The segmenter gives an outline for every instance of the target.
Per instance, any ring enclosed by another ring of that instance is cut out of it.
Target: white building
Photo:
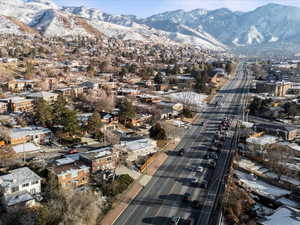
[[[41,192],[41,182],[42,178],[40,177],[27,167],[23,167],[11,171],[6,175],[0,176],[0,189],[3,194],[2,201],[6,207],[15,206],[13,205],[20,204],[31,205],[35,203],[35,196]]]
[[[264,136],[255,137],[251,137],[246,139],[247,146],[250,151],[263,152],[267,146],[277,143],[277,137],[268,135],[262,135]]]
[[[146,156],[150,154],[150,153],[154,153],[157,152],[157,146],[156,141],[153,140],[148,138],[144,138],[146,139],[142,139],[131,141],[122,141],[120,145],[116,147],[118,148],[122,151],[126,152],[128,155],[128,160],[131,161],[137,160],[138,157],[142,156]]]

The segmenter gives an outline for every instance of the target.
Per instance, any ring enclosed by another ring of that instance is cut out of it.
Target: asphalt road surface
[[[194,224],[202,224],[200,225],[212,224],[211,219],[214,215],[215,203],[218,196],[218,188],[222,183],[225,170],[226,164],[230,156],[230,148],[231,138],[226,138],[224,142],[224,146],[219,154],[219,158],[215,169],[209,168],[207,161],[204,156],[206,155],[218,128],[218,126],[224,117],[237,117],[240,113],[246,95],[248,82],[246,70],[244,66],[240,65],[236,76],[226,84],[208,107],[203,112],[199,120],[194,123],[174,151],[169,153],[169,157],[156,173],[151,180],[131,203],[115,222],[114,225],[136,225],[147,224],[160,225],[169,224],[171,217],[176,216],[183,218],[179,224],[185,224],[187,218],[192,220]],[[190,200],[198,200],[202,205],[198,208],[193,208],[191,203],[182,201],[185,192],[191,195]],[[192,185],[191,181],[193,177],[197,177],[199,182],[208,181],[208,189],[201,187]],[[186,150],[184,156],[177,156],[176,151],[182,148]],[[202,172],[198,172],[194,169],[201,165],[205,170]],[[204,122],[203,126],[199,126],[201,122]]]

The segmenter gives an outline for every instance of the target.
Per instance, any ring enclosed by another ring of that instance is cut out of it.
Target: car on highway
[[[188,192],[186,192],[183,197],[182,201],[185,202],[189,202],[190,200],[190,196],[192,195]]]
[[[208,181],[206,180],[204,180],[202,181],[200,186],[205,189],[209,188],[208,187]]]
[[[216,162],[213,160],[209,160],[208,163],[209,167],[212,168],[216,168]]]
[[[204,169],[202,166],[198,166],[196,169],[197,172],[203,173]]]
[[[198,200],[193,200],[192,205],[192,207],[197,209],[201,208],[201,202]]]
[[[179,217],[174,216],[172,217],[171,218],[169,222],[170,225],[178,225],[180,222],[181,218]]]
[[[184,147],[183,149],[182,147],[177,153],[177,155],[182,156],[184,155],[185,151]]]
[[[209,158],[217,160],[218,159],[218,155],[215,153],[209,153]]]
[[[198,178],[194,177],[191,179],[191,184],[193,185],[197,185],[198,183]]]

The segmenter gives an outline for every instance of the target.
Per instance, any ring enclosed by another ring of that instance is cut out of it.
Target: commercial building
[[[260,81],[256,81],[256,89],[257,93],[268,93],[271,95],[279,97],[283,97],[287,94],[288,90],[292,88],[293,86],[291,82],[279,81],[281,82],[272,82]]]

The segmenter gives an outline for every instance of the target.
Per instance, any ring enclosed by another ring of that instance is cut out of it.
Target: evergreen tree
[[[87,126],[87,132],[91,134],[95,134],[95,133],[100,131],[102,126],[103,126],[101,118],[99,113],[98,112],[94,112],[92,116],[89,118]]]
[[[51,106],[44,100],[42,99],[38,101],[35,107],[35,117],[37,124],[42,126],[45,127],[51,127],[53,122],[53,115]]]
[[[150,132],[150,137],[155,140],[166,140],[167,138],[166,132],[159,123],[157,123],[152,127],[151,128],[149,132]]]
[[[119,109],[120,109],[119,116],[119,121],[124,124],[126,125],[128,122],[130,120],[134,118],[135,118],[136,114],[135,108],[129,100],[125,98],[121,103]]]

